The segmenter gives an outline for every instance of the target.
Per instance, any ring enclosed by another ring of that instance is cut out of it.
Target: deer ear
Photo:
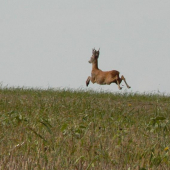
[[[93,48],[92,51],[93,54],[95,52],[95,48]]]

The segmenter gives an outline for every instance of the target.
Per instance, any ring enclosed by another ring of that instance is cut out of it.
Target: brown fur
[[[89,62],[90,63],[92,63],[92,66],[91,77],[89,76],[86,81],[86,86],[88,86],[90,82],[90,80],[93,84],[96,83],[102,85],[106,85],[104,84],[110,85],[111,83],[115,83],[117,84],[119,89],[123,89],[120,87],[120,83],[121,83],[123,79],[125,83],[127,87],[127,88],[131,88],[130,87],[127,83],[123,75],[122,75],[120,79],[119,75],[119,71],[115,70],[109,71],[103,71],[98,68],[98,63],[99,53],[99,49],[97,52],[94,48],[92,51],[92,56]]]

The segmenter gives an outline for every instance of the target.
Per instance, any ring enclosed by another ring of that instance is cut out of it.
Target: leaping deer
[[[105,84],[110,85],[112,83],[116,83],[118,86],[119,90],[123,89],[122,88],[121,86],[120,88],[120,83],[121,83],[123,79],[125,83],[127,87],[127,88],[131,88],[130,87],[127,83],[123,75],[122,75],[120,79],[119,75],[119,71],[115,70],[109,71],[103,71],[98,68],[98,64],[99,52],[100,48],[98,51],[94,49],[92,49],[92,56],[89,61],[89,63],[92,63],[92,66],[91,77],[89,76],[86,81],[86,86],[88,86],[90,82],[90,80],[93,84],[96,83],[102,85],[107,85]]]

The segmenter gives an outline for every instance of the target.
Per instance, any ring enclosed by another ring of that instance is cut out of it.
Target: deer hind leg
[[[127,84],[126,80],[122,74],[121,78],[125,83],[127,87],[128,88],[132,88]]]
[[[122,89],[122,87],[120,87],[120,82],[121,84],[122,78],[121,80],[117,74],[116,78],[116,82],[120,91]]]

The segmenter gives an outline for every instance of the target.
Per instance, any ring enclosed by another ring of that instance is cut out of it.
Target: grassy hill
[[[88,169],[101,170],[133,170],[170,169],[170,148],[170,97],[156,94],[129,94],[103,93],[99,93],[92,91],[86,92],[82,91],[64,90],[45,90],[33,89],[11,88],[0,88],[0,169],[4,170],[11,169],[54,169],[83,170]]]

